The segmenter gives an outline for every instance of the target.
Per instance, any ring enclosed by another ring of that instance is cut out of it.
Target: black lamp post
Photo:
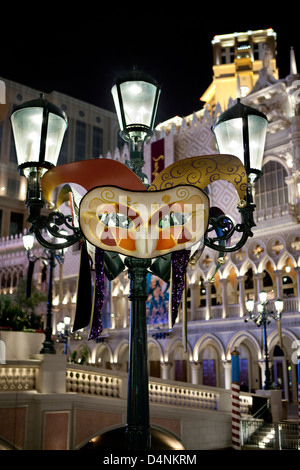
[[[37,257],[31,254],[31,250],[34,244],[34,233],[29,233],[23,236],[23,243],[26,250],[29,263],[27,278],[27,285],[26,294],[29,298],[31,294],[31,284],[34,266],[37,260],[42,259],[48,264],[49,268],[48,288],[47,295],[46,327],[45,330],[45,340],[43,344],[43,347],[40,352],[42,354],[55,354],[54,342],[52,338],[52,318],[53,296],[53,272],[56,265],[56,259],[61,265],[64,260],[64,255],[63,250],[55,252],[55,249],[44,249],[42,257]]]
[[[126,257],[125,264],[128,268],[128,274],[130,281],[130,289],[129,298],[131,302],[130,321],[128,388],[127,417],[126,435],[127,441],[127,448],[131,450],[140,449],[149,449],[151,442],[149,415],[148,373],[147,358],[147,336],[146,303],[147,296],[146,283],[146,276],[152,260]],[[130,167],[147,186],[148,178],[142,172],[144,161],[143,149],[145,140],[152,135],[160,91],[158,84],[151,77],[134,70],[131,74],[116,82],[112,89],[112,93],[120,127],[120,134],[124,140],[130,142]]]
[[[270,322],[269,317],[271,317],[279,323],[281,319],[281,315],[283,308],[283,302],[281,299],[277,299],[274,304],[275,304],[275,312],[269,308],[268,304],[267,295],[266,291],[259,292],[260,305],[259,303],[257,307],[258,312],[254,314],[254,302],[251,298],[246,301],[246,308],[249,313],[249,317],[246,318],[245,321],[253,320],[258,327],[263,326],[263,341],[264,345],[265,367],[265,382],[264,389],[269,390],[272,384],[271,379],[269,365],[269,357],[267,341],[267,326]]]
[[[44,205],[40,179],[44,172],[56,164],[67,122],[63,113],[41,97],[16,109],[11,118],[16,147],[20,173],[26,177],[28,182],[27,203],[29,214],[28,221],[31,225],[30,232],[34,233],[38,242],[52,252],[66,248],[84,237],[79,226],[72,224],[72,216],[62,214],[58,209],[45,216],[40,213]],[[130,343],[126,435],[128,450],[146,450],[150,448],[149,406],[147,360],[146,289],[146,276],[151,264],[151,272],[157,265],[160,273],[170,271],[171,256],[166,255],[155,260],[127,256],[124,262],[127,267],[130,281]],[[145,140],[152,135],[160,91],[158,84],[152,79],[140,72],[134,71],[122,80],[118,80],[112,89],[112,93],[119,121],[121,136],[130,144],[130,159],[129,166],[147,187],[149,181],[142,171],[144,163],[143,149]],[[239,206],[242,223],[236,224],[227,216],[214,217],[210,215],[209,220],[210,226],[204,238],[204,244],[220,252],[237,251],[252,234],[254,205],[252,201],[251,185],[253,172],[259,176],[258,166],[245,164],[248,180],[246,199]],[[237,154],[244,164],[254,155],[254,145],[251,139],[256,138],[258,150],[255,152],[261,156],[257,160],[259,165],[263,153],[266,118],[260,119],[259,124],[263,124],[261,133],[257,131],[253,134],[252,118],[247,119],[239,116],[220,118],[213,128],[222,152],[222,142],[227,134],[219,131],[226,121],[227,132],[238,136],[238,145],[242,150]],[[107,264],[116,267],[114,277],[124,269],[123,261],[118,262],[119,254],[105,251]],[[232,247],[227,242],[235,232],[241,233],[240,241]],[[242,133],[235,129],[235,124],[239,118],[247,128]],[[50,240],[42,234],[45,228],[55,240]],[[61,225],[68,229],[68,233],[60,234]],[[217,237],[207,237],[213,230],[217,230]]]

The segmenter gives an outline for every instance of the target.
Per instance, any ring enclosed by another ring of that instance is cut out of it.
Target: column
[[[300,267],[295,267],[293,268],[297,275],[297,288],[298,304],[298,310],[300,310]]]
[[[203,284],[206,289],[206,315],[205,319],[208,320],[211,318],[211,283],[208,281],[204,281],[204,283]]]
[[[161,364],[161,375],[162,379],[170,380],[171,379],[170,374],[171,369],[172,365],[172,363],[168,362],[164,362],[162,363]]]
[[[189,285],[190,291],[190,319],[191,321],[195,319],[196,315],[196,313],[195,311],[197,307],[198,303],[197,294],[199,290],[199,285],[194,283]]]
[[[123,299],[124,311],[123,324],[123,328],[126,328],[128,325],[128,295],[124,294],[126,295],[123,295]]]
[[[191,363],[192,381],[193,384],[199,384],[200,382],[200,371],[202,364],[199,362],[196,361]]]
[[[227,287],[229,280],[228,278],[224,278],[220,280],[222,288],[222,318],[226,318],[228,315],[227,316],[228,309],[228,302]]]
[[[241,420],[240,411],[240,390],[239,367],[239,353],[236,349],[231,353],[232,375],[232,448],[235,450],[241,450],[240,427],[240,418]]]
[[[231,388],[231,361],[225,361],[227,360],[221,361],[225,371],[225,389],[230,390]]]
[[[246,316],[245,315],[245,284],[246,276],[238,276],[236,279],[238,280],[239,286],[239,295],[240,313],[240,317]]]
[[[282,300],[282,270],[274,270],[273,273],[275,274],[276,278],[276,284],[277,298],[281,298]]]
[[[253,275],[254,279],[256,279],[256,283],[255,300],[257,301],[259,300],[258,295],[263,289],[263,279],[265,275],[264,273],[256,273],[254,274]]]

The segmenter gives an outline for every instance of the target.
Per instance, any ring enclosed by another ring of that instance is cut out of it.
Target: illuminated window
[[[253,44],[253,50],[254,60],[261,60],[263,59],[265,43],[261,42],[259,43],[257,43]]]
[[[221,56],[221,62],[222,64],[226,64],[233,63],[234,61],[235,54],[235,50],[234,47],[225,47],[222,49]]]
[[[274,161],[269,161],[263,168],[263,174],[256,184],[256,189],[255,202],[258,211],[259,210],[279,206],[288,203],[288,188],[285,182],[285,178],[287,177],[287,173],[283,166],[279,163]]]
[[[99,158],[103,151],[103,131],[102,129],[95,126],[93,128],[93,158]]]

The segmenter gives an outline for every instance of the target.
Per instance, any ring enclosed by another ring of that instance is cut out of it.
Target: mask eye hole
[[[120,228],[127,229],[132,228],[133,224],[133,221],[128,217],[124,214],[118,213],[105,213],[103,214],[98,214],[98,218],[101,223],[107,227]]]
[[[163,229],[172,227],[177,226],[182,226],[186,224],[190,219],[193,215],[190,213],[176,212],[171,212],[167,214],[166,214],[160,219],[158,224],[159,228]]]

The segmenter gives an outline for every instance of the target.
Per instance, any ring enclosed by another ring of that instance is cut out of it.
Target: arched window
[[[288,203],[288,188],[285,179],[288,175],[284,167],[279,163],[275,161],[269,161],[264,165],[262,177],[258,180],[256,184],[255,197],[255,203],[257,207],[257,210],[260,210],[278,206]]]

